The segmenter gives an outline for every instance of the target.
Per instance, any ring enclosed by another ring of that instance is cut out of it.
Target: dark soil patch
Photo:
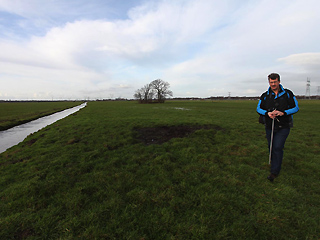
[[[201,129],[211,129],[222,130],[222,128],[218,126],[208,125],[196,125],[192,126],[185,125],[181,125],[179,126],[160,126],[154,127],[138,128],[134,129],[135,133],[135,138],[140,141],[147,145],[154,144],[161,144],[168,141],[173,138],[181,138],[185,137],[194,132]]]
[[[28,141],[27,140],[26,145],[30,146],[34,144],[38,139],[32,139]]]
[[[38,138],[34,138],[30,140],[25,143],[25,145],[30,146],[32,146],[36,141],[37,143]],[[41,138],[45,136],[45,134],[43,134],[39,136],[41,137]]]
[[[25,230],[20,230],[14,235],[14,239],[26,239],[31,236],[34,236],[35,233],[33,229],[23,229]]]

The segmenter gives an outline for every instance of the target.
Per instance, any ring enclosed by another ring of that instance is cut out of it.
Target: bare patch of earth
[[[180,125],[176,126],[159,126],[155,127],[135,128],[134,130],[136,139],[142,142],[147,145],[154,144],[161,144],[168,141],[173,138],[181,138],[185,137],[194,132],[201,129],[205,129],[210,130],[208,129],[222,130],[222,128],[218,126],[210,125],[196,125],[192,126],[192,125]]]

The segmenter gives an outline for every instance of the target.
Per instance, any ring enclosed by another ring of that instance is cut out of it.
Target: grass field
[[[299,103],[300,110],[294,117],[294,127],[287,139],[281,175],[271,184],[266,178],[269,172],[267,143],[264,134],[264,126],[258,123],[258,115],[255,111],[257,101],[169,101],[163,104],[144,105],[133,102],[89,102],[86,108],[30,136],[23,142],[0,155],[0,239],[320,239],[320,233],[320,161],[320,101],[301,101]],[[183,131],[190,130],[186,136],[178,135]],[[169,133],[180,138],[167,138]],[[160,144],[159,140],[165,137],[166,141]]]
[[[0,131],[5,130],[10,128],[33,120],[65,109],[79,105],[82,102],[74,102],[63,101],[59,102],[0,102]]]

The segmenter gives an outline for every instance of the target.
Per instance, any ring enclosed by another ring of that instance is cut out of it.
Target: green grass
[[[36,119],[65,109],[73,107],[80,104],[80,102],[74,102],[63,101],[59,102],[0,102],[0,131],[8,129],[14,126],[16,126]]]
[[[267,146],[263,126],[258,123],[258,115],[255,111],[257,101],[169,101],[164,104],[141,105],[134,102],[89,102],[87,107],[30,136],[23,142],[0,155],[0,239],[320,239],[320,190],[319,179],[320,165],[319,161],[320,139],[320,101],[299,101],[300,111],[294,116],[294,126],[287,140],[281,175],[271,184],[266,178],[269,172]],[[174,138],[160,145],[145,145],[136,139],[136,128],[175,125],[213,125],[212,129],[199,130],[183,138]]]

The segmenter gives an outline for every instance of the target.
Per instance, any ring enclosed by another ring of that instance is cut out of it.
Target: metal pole
[[[274,127],[274,122],[275,118],[273,118],[272,125],[272,129],[271,136],[270,145],[269,160],[269,166],[271,164],[271,160],[272,150],[273,137]]]

